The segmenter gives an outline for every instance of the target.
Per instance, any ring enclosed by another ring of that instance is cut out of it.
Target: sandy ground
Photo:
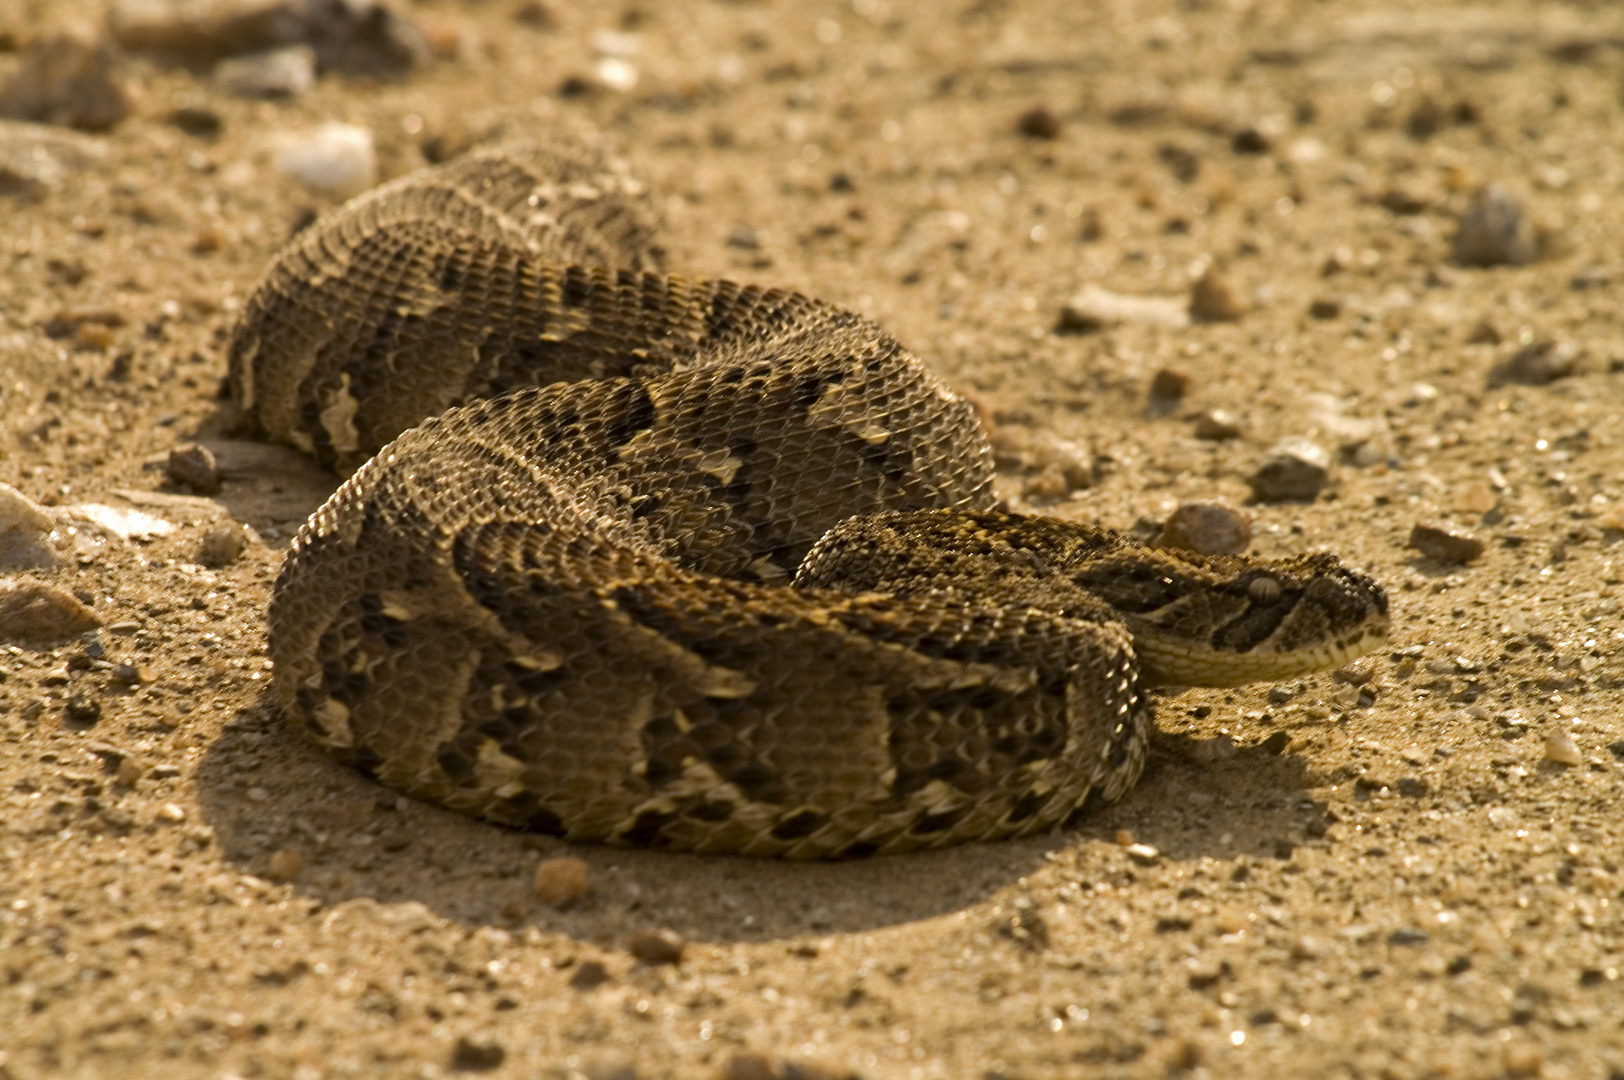
[[[205,70],[124,57],[135,112],[111,132],[78,138],[57,174],[0,195],[0,478],[60,515],[63,568],[26,574],[79,594],[103,626],[54,645],[0,644],[0,1077],[548,1076],[673,1077],[1624,1077],[1624,342],[1618,327],[1624,17],[1612,5],[1515,2],[1466,6],[1230,0],[1171,3],[950,0],[441,3],[411,5],[448,57],[395,81],[329,76],[295,101],[247,101],[221,92]],[[311,214],[336,205],[272,167],[273,137],[337,120],[371,129],[385,178],[479,138],[594,126],[663,194],[672,267],[794,287],[870,314],[990,410],[1012,499],[1058,514],[1141,530],[1189,498],[1249,499],[1247,480],[1278,438],[1308,436],[1332,454],[1331,480],[1314,501],[1249,503],[1259,554],[1330,548],[1388,584],[1395,632],[1354,685],[1321,675],[1279,686],[1165,696],[1150,770],[1128,799],[1052,836],[916,856],[817,866],[562,847],[412,803],[320,757],[285,728],[267,700],[262,613],[287,538],[336,483],[288,452],[229,441],[218,412],[224,330],[271,254]],[[1086,286],[1182,299],[1211,266],[1246,310],[1234,321],[1056,333],[1066,301]],[[1539,224],[1544,257],[1526,266],[1464,267],[1450,257],[1455,220],[1486,181],[1503,181]],[[1,79],[44,27],[103,18],[91,0],[10,0],[0,11]],[[167,451],[200,436],[220,450],[226,486],[205,498],[165,479]],[[564,853],[588,864],[588,894],[562,910],[534,897],[535,866]],[[1449,565],[1406,546],[1413,525],[1441,520],[1483,540],[1481,558]],[[1542,340],[1577,368],[1540,386],[1503,381],[1496,368]],[[152,515],[174,530],[126,539],[72,520],[86,503]],[[199,565],[203,536],[236,519],[260,538],[224,568]],[[680,964],[649,964],[628,951],[632,935],[652,927],[687,939]],[[1202,414],[1233,413],[1238,438],[1195,438]],[[1181,400],[1150,398],[1162,369],[1188,379]],[[1069,485],[1039,467],[1057,452],[1082,465]]]

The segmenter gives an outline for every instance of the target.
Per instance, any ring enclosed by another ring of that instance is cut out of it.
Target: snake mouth
[[[1278,648],[1271,638],[1246,651],[1218,650],[1198,641],[1169,634],[1148,626],[1132,626],[1134,646],[1146,685],[1233,687],[1255,682],[1274,681],[1345,664],[1382,646],[1388,638],[1390,624],[1386,614],[1373,612],[1368,618],[1338,634],[1307,643],[1297,642],[1290,648]]]

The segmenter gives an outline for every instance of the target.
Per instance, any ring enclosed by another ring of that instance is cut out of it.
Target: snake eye
[[[1247,588],[1248,594],[1254,604],[1264,607],[1271,606],[1280,599],[1282,592],[1281,586],[1274,578],[1266,576],[1260,576],[1251,581]]]

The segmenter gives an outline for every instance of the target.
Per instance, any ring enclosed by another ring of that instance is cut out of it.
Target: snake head
[[[1386,591],[1372,578],[1342,565],[1335,556],[1323,553],[1273,561],[1134,548],[1110,553],[1073,571],[1073,582],[1107,601],[1128,623],[1147,684],[1226,686],[1279,679],[1344,664],[1385,642],[1390,624]]]

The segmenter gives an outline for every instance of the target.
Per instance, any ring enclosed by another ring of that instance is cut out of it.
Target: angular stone
[[[1276,445],[1248,481],[1256,499],[1263,502],[1298,500],[1310,501],[1317,497],[1329,477],[1329,454],[1320,446],[1304,438],[1289,438]]]
[[[1477,192],[1467,210],[1460,219],[1454,242],[1454,255],[1457,262],[1467,266],[1523,265],[1535,260],[1540,252],[1539,236],[1522,203],[1500,184],[1490,183]]]
[[[79,31],[65,31],[41,38],[30,47],[16,76],[0,92],[0,116],[95,131],[111,129],[129,114],[129,98],[121,83],[114,77],[112,52],[108,42]]]
[[[1417,523],[1413,527],[1406,546],[1419,551],[1423,556],[1443,562],[1464,565],[1481,557],[1485,548],[1484,542],[1467,532],[1439,523]]]

